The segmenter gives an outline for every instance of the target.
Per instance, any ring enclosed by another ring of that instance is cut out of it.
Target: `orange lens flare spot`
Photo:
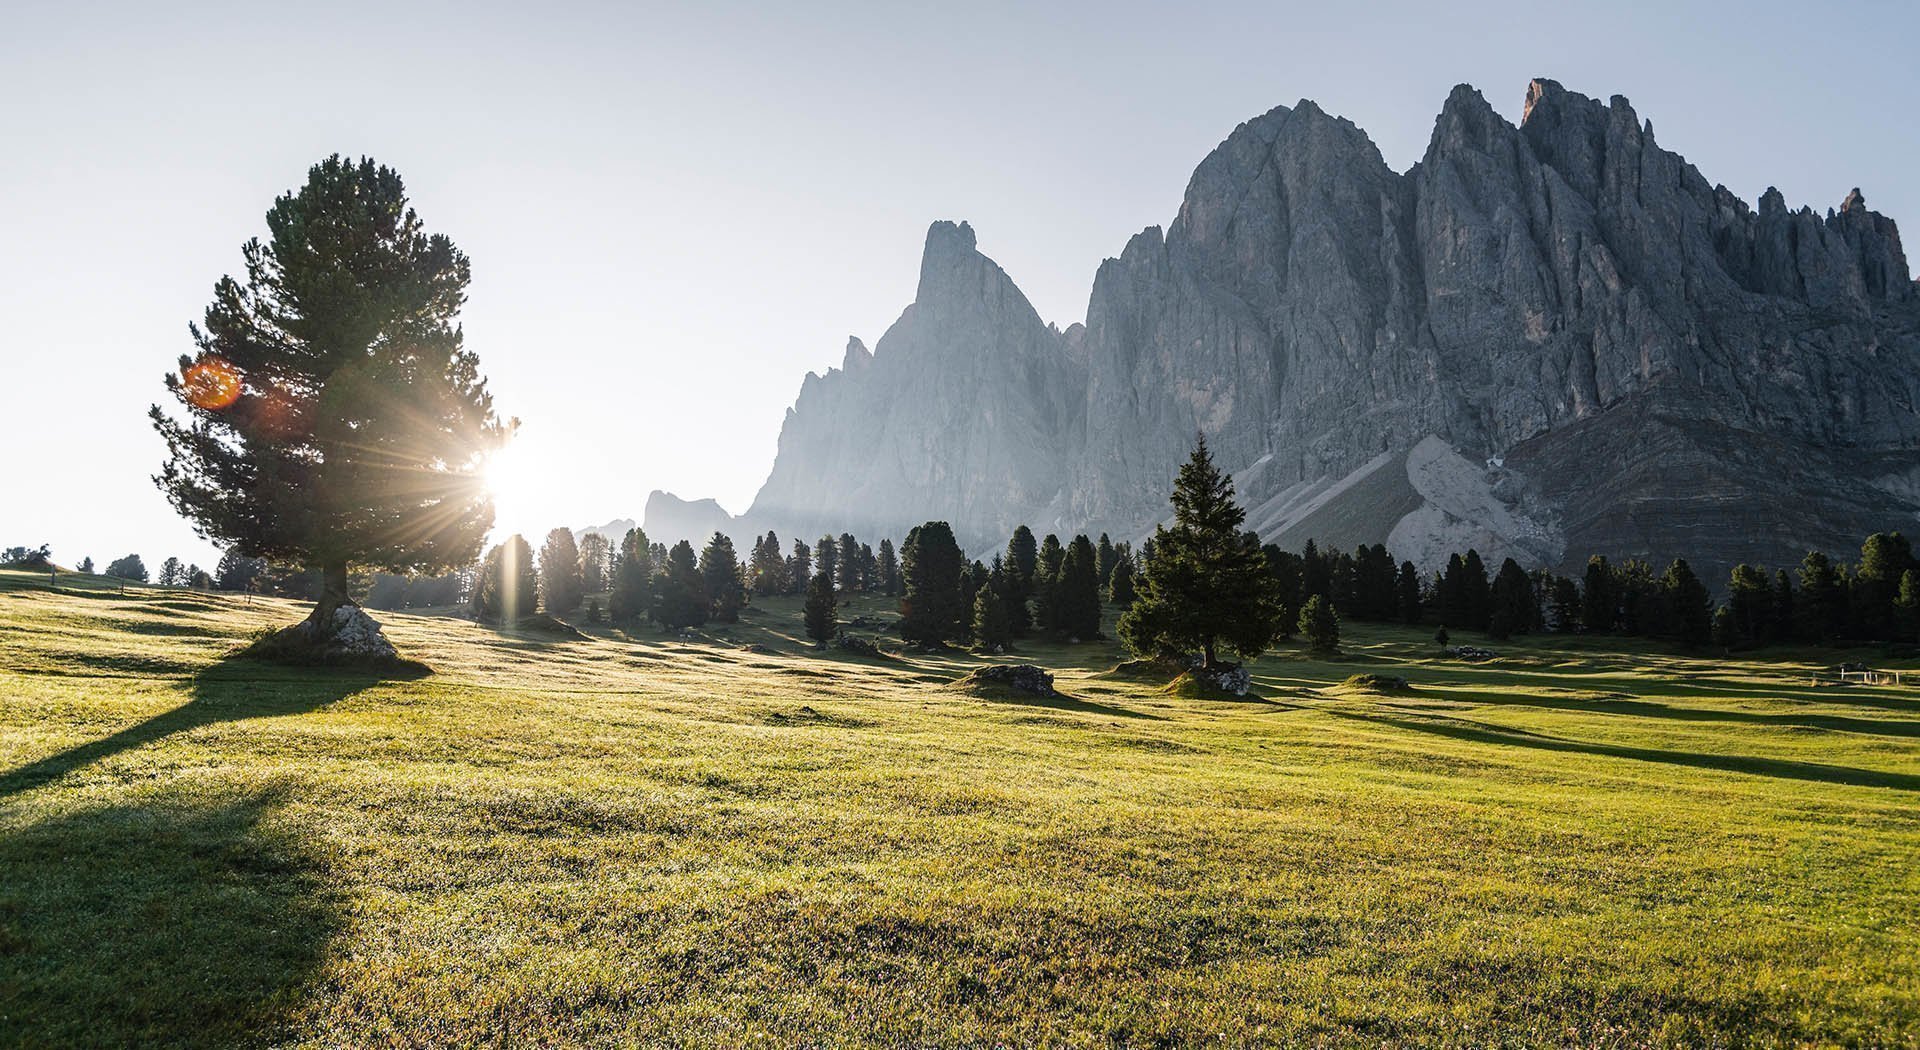
[[[231,406],[240,396],[242,385],[240,374],[230,363],[219,357],[207,356],[187,368],[183,375],[184,388],[188,400],[195,406],[204,410],[217,411]]]

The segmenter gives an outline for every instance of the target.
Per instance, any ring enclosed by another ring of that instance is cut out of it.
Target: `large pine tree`
[[[269,238],[244,244],[245,280],[222,277],[201,325],[190,329],[198,348],[165,383],[185,411],[179,420],[154,405],[149,415],[169,449],[156,483],[202,536],[247,555],[317,567],[322,586],[307,628],[311,639],[330,639],[340,623],[335,610],[350,605],[348,569],[355,565],[397,572],[436,572],[472,563],[494,516],[481,476],[484,458],[510,430],[497,420],[475,355],[465,350],[457,319],[469,281],[469,261],[444,235],[428,234],[410,206],[399,174],[366,158],[357,163],[336,155],[312,167],[301,190],[277,198],[266,217]]]
[[[1172,496],[1174,524],[1156,528],[1152,558],[1131,609],[1120,620],[1119,631],[1128,648],[1141,656],[1200,651],[1205,669],[1217,669],[1222,648],[1251,659],[1269,646],[1278,634],[1280,609],[1257,535],[1240,529],[1246,513],[1235,501],[1232,481],[1215,467],[1203,438],[1177,476]]]
[[[947,521],[929,521],[909,531],[900,553],[904,593],[900,605],[899,629],[902,637],[911,642],[938,645],[963,638],[967,630],[969,609],[962,601],[962,575],[966,570],[964,556]]]
[[[740,609],[745,605],[746,595],[736,550],[730,537],[716,530],[700,554],[699,565],[710,607],[712,619],[722,623],[738,622]]]
[[[486,622],[507,624],[535,612],[538,598],[538,582],[532,549],[520,535],[514,534],[492,549],[484,560],[470,600],[471,610],[476,617]]]
[[[689,542],[682,540],[669,550],[653,585],[653,618],[667,630],[678,630],[705,624],[709,618],[710,608],[705,581],[699,569],[695,554]]]
[[[609,595],[609,614],[617,621],[633,621],[645,616],[650,610],[654,567],[650,542],[642,529],[632,528],[623,537]]]
[[[1099,637],[1102,616],[1097,550],[1088,537],[1083,534],[1076,536],[1067,548],[1055,588],[1054,601],[1055,633],[1068,640],[1090,641]]]

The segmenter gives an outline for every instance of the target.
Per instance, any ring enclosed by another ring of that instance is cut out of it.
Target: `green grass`
[[[1344,657],[1327,663],[1284,648],[1254,666],[1257,699],[1231,703],[1167,695],[1163,682],[1104,674],[1123,655],[1112,645],[1029,646],[1003,659],[1048,665],[1064,698],[972,697],[951,684],[982,660],[962,653],[851,660],[805,646],[796,603],[777,600],[693,641],[593,627],[582,640],[504,633],[454,619],[378,613],[399,646],[437,671],[416,680],[282,669],[226,658],[260,629],[299,618],[294,604],[75,581],[54,594],[41,576],[0,573],[0,1045],[527,1045],[648,1043],[1558,1045],[1913,1045],[1920,1042],[1920,690],[1809,685],[1840,653],[1811,651],[1727,660],[1556,639],[1498,643],[1502,658],[1479,666],[1438,661],[1424,631],[1349,629]],[[1404,675],[1414,691],[1389,696],[1345,685],[1352,674]],[[885,615],[883,601],[858,600],[846,614]]]

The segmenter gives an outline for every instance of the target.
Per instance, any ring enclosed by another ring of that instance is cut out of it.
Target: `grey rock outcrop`
[[[1770,189],[1753,209],[1661,145],[1623,97],[1603,103],[1542,79],[1528,85],[1522,122],[1511,124],[1466,85],[1447,98],[1421,162],[1396,174],[1361,129],[1305,100],[1240,125],[1197,168],[1173,223],[1140,232],[1096,272],[1085,326],[1046,326],[1004,272],[979,252],[966,224],[936,223],[929,233],[916,299],[870,354],[855,340],[842,367],[807,379],[782,431],[779,458],[744,524],[812,535],[845,529],[897,535],[925,518],[948,518],[971,551],[997,547],[1015,524],[1138,538],[1165,516],[1168,483],[1196,433],[1204,432],[1263,534],[1297,547],[1309,535],[1334,546],[1383,541],[1424,565],[1465,543],[1533,565],[1572,566],[1589,555],[1691,558],[1706,576],[1737,560],[1792,561],[1808,546],[1843,552],[1872,530],[1914,526],[1920,495],[1920,301],[1893,221],[1869,210],[1859,189],[1823,217]]]

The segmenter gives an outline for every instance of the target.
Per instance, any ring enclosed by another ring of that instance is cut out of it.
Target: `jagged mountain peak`
[[[1097,268],[1084,326],[1050,328],[962,222],[930,226],[916,299],[867,355],[852,347],[833,381],[808,380],[786,422],[774,470],[747,517],[755,528],[893,534],[927,518],[947,518],[974,551],[1000,544],[1014,524],[1142,538],[1165,513],[1166,486],[1199,431],[1242,485],[1241,499],[1286,542],[1389,542],[1416,559],[1465,545],[1539,565],[1565,558],[1687,555],[1707,574],[1731,560],[1790,561],[1809,545],[1838,551],[1874,529],[1913,527],[1920,510],[1920,301],[1892,220],[1870,211],[1858,190],[1824,219],[1768,190],[1754,210],[1659,144],[1625,98],[1597,101],[1537,77],[1518,125],[1502,118],[1470,84],[1454,88],[1439,112],[1425,158],[1403,174],[1390,169],[1363,130],[1306,99],[1243,122],[1197,165],[1170,226],[1143,229]]]

